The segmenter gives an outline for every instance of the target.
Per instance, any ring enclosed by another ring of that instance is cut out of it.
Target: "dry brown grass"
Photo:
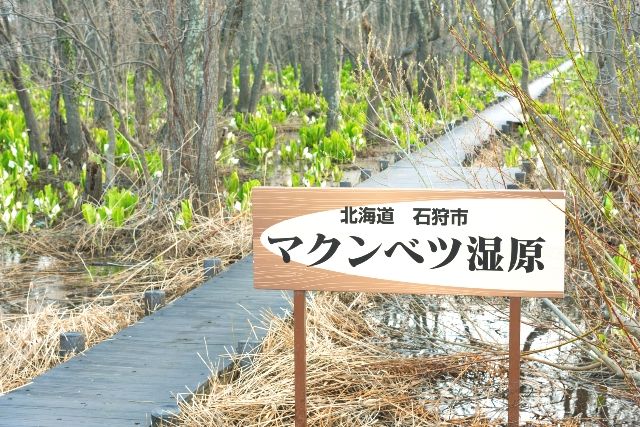
[[[308,302],[307,321],[307,383],[308,425],[313,426],[418,426],[451,425],[484,426],[500,425],[500,420],[490,420],[481,413],[473,417],[445,420],[438,411],[438,402],[429,400],[424,392],[435,381],[444,377],[459,378],[474,372],[489,372],[493,375],[504,375],[504,365],[485,355],[462,353],[449,355],[409,358],[393,350],[380,325],[368,325],[364,312],[372,301],[363,295],[349,301],[341,294],[318,293]],[[178,426],[292,426],[294,418],[293,324],[290,318],[268,317],[265,323],[268,331],[260,352],[253,357],[253,364],[247,368],[236,370],[236,380],[229,381],[229,375],[214,376],[207,391],[195,396],[191,402],[182,404]],[[569,420],[554,425],[578,425]]]
[[[185,230],[175,225],[175,213],[179,207],[179,201],[152,209],[142,208],[122,227],[88,226],[79,217],[69,218],[54,227],[16,236],[4,236],[0,244],[17,249],[22,255],[21,263],[4,266],[1,272],[4,287],[22,298],[22,313],[15,315],[0,315],[0,393],[4,393],[27,383],[33,378],[61,361],[57,354],[60,333],[66,331],[81,331],[87,338],[87,347],[100,342],[142,317],[141,299],[144,291],[150,289],[164,289],[170,301],[203,282],[202,262],[205,258],[220,257],[224,266],[249,253],[251,246],[251,226],[249,214],[243,213],[228,218],[220,208],[212,217],[194,216],[192,228]],[[52,275],[64,276],[65,284],[90,289],[97,297],[71,308],[29,303],[27,296],[31,280]],[[106,260],[126,267],[118,272],[102,276],[91,275],[87,266]],[[51,266],[39,271],[33,267],[39,256],[48,256],[56,259]]]
[[[64,331],[78,331],[85,334],[88,347],[111,336],[121,329],[137,320],[142,312],[139,303],[129,298],[124,298],[108,306],[89,304],[73,309],[64,309],[49,305],[21,316],[0,322],[0,393],[4,393],[28,383],[30,379],[36,376],[64,360],[58,356],[58,345],[60,333]]]

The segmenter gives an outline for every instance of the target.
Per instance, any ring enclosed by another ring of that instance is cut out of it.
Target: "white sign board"
[[[264,187],[254,189],[253,197],[254,215],[255,287],[276,289],[323,290],[519,296],[562,296],[564,289],[565,202],[563,192],[516,191],[335,189],[289,189]]]

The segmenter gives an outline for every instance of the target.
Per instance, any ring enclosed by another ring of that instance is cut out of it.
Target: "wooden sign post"
[[[564,292],[565,199],[562,191],[504,190],[473,190],[290,188],[257,187],[253,189],[253,211],[254,287],[264,289],[294,290],[294,326],[296,427],[306,426],[306,377],[305,294],[306,290],[453,295],[510,296],[508,424],[515,427],[519,421],[520,354],[520,297],[562,297]]]

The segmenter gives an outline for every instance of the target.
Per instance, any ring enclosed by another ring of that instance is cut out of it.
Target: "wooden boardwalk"
[[[247,257],[227,270],[169,305],[65,363],[51,369],[22,388],[0,397],[0,427],[43,426],[149,426],[150,412],[164,405],[175,405],[176,395],[196,389],[207,380],[210,373],[208,365],[223,367],[229,359],[222,356],[232,351],[236,343],[253,337],[250,321],[267,309],[282,314],[282,309],[289,307],[284,294],[278,291],[254,290],[253,284],[252,257]],[[363,187],[502,188],[513,181],[513,169],[499,171],[493,168],[468,168],[462,166],[465,156],[489,137],[493,129],[498,129],[507,121],[521,116],[518,101],[510,97],[428,144],[426,149],[400,161],[362,183]],[[530,84],[531,95],[538,97],[551,82],[551,76],[545,76]],[[571,65],[565,62],[558,70],[564,70]],[[257,330],[257,339],[261,338],[263,331]]]
[[[282,314],[282,308],[289,307],[284,293],[277,291],[257,291],[253,289],[252,257],[250,255],[174,302],[81,354],[39,376],[29,384],[0,398],[0,426],[12,427],[27,426],[149,426],[151,411],[163,405],[175,405],[176,395],[193,390],[206,381],[211,372],[209,368],[228,364],[230,359],[222,356],[232,352],[237,342],[255,339],[250,323],[259,324],[258,316],[266,310]],[[261,338],[264,331],[256,329],[257,339]]]

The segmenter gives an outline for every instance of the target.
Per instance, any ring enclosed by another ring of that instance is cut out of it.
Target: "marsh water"
[[[72,308],[93,300],[99,296],[107,296],[101,287],[93,284],[93,277],[108,275],[120,271],[124,267],[111,264],[107,261],[101,262],[93,262],[89,265],[80,262],[70,268],[66,265],[61,265],[55,258],[46,256],[26,257],[16,250],[4,248],[0,251],[0,284],[0,314],[20,315],[27,311],[32,312],[47,304],[55,304],[62,307]]]
[[[486,353],[488,358],[501,351],[505,362],[508,339],[508,300],[503,298],[439,297],[401,296],[388,299],[372,312],[372,319],[386,325],[394,331],[395,349],[409,356],[443,355],[458,352]],[[581,416],[580,426],[640,426],[640,407],[626,399],[616,397],[616,390],[625,389],[622,380],[614,377],[607,370],[578,372],[562,371],[539,362],[529,362],[521,365],[521,422],[553,422],[563,418]],[[438,412],[446,419],[483,415],[490,419],[506,418],[508,382],[506,370],[497,373],[473,372],[456,377],[444,376],[422,392],[426,402],[434,402],[427,407]],[[581,358],[584,353],[571,343],[559,346],[569,338],[554,323],[553,313],[545,309],[538,298],[523,299],[521,332],[521,348],[532,351],[546,349],[533,355],[537,358],[565,366],[582,366],[591,363]],[[581,327],[578,314],[570,309],[571,300],[555,302]],[[541,324],[545,327],[534,327]]]

